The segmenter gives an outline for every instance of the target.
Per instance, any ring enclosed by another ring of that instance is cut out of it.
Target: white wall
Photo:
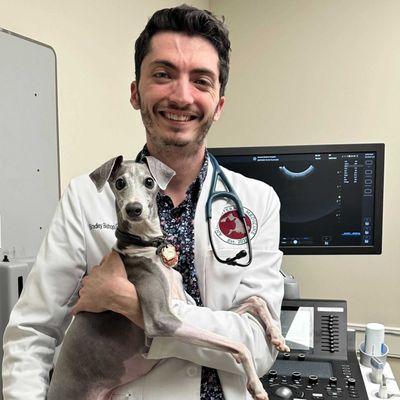
[[[129,103],[130,91],[130,83],[134,78],[134,42],[153,13],[160,8],[170,7],[183,3],[178,0],[120,0],[116,1],[100,0],[0,0],[0,27],[45,43],[53,47],[57,56],[60,154],[61,172],[61,184],[62,190],[72,177],[88,172],[106,160],[122,152],[126,157],[133,158],[144,143],[145,137],[139,113],[134,111]],[[209,8],[209,0],[194,0],[186,3],[202,8]]]
[[[386,146],[383,255],[325,256],[284,256],[283,268],[296,277],[300,284],[302,298],[342,298],[348,300],[349,322],[363,324],[373,321],[381,322],[388,326],[400,328],[400,220],[398,209],[400,202],[400,138],[400,2],[396,0],[367,1],[361,0],[216,0],[211,2],[212,11],[224,15],[230,28],[233,49],[230,81],[227,90],[227,103],[222,117],[209,136],[209,146],[293,145],[298,144],[385,142]],[[400,354],[400,339],[392,339],[392,352]]]

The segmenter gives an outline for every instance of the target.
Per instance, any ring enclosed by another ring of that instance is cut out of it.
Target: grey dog
[[[121,155],[107,162],[89,175],[100,192],[108,181],[114,194],[118,219],[117,240],[114,249],[120,254],[125,266],[128,279],[135,285],[141,305],[145,327],[144,331],[122,315],[109,311],[96,314],[88,312],[78,313],[67,332],[51,381],[47,400],[103,400],[110,399],[113,391],[118,387],[139,378],[151,370],[158,361],[147,359],[142,355],[145,351],[145,335],[152,337],[169,336],[197,346],[229,352],[237,362],[242,364],[247,378],[247,388],[255,400],[267,400],[268,396],[257,376],[250,352],[243,344],[234,342],[223,336],[190,326],[181,320],[171,311],[170,302],[172,297],[186,301],[181,275],[171,267],[176,261],[171,247],[166,244],[161,230],[156,203],[156,196],[159,190],[165,190],[175,172],[152,156],[146,157],[147,165],[130,161],[124,161]],[[288,351],[279,329],[274,323],[266,303],[260,298],[253,296],[242,304],[234,311],[239,313],[248,312],[259,317],[265,326],[268,336],[273,344],[281,351]]]

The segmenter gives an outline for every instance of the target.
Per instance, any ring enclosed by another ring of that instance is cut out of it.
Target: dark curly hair
[[[135,46],[135,70],[136,82],[139,83],[140,77],[140,70],[143,60],[150,50],[150,43],[151,39],[156,33],[164,31],[169,31],[181,33],[191,36],[200,36],[206,39],[213,45],[217,52],[219,57],[219,70],[220,96],[224,95],[229,73],[229,53],[231,49],[228,30],[224,24],[224,20],[220,21],[210,12],[206,10],[201,10],[184,4],[180,6],[172,8],[166,8],[155,12],[148,22],[145,28],[136,41]]]

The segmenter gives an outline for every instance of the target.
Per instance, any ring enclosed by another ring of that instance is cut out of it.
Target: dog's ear
[[[151,156],[147,156],[146,159],[150,172],[160,188],[160,189],[165,190],[168,184],[175,174],[176,172],[156,158]]]
[[[123,156],[121,155],[108,161],[92,172],[89,176],[93,182],[96,186],[97,190],[100,192],[103,188],[106,183],[110,178],[115,171],[119,168],[123,160]]]

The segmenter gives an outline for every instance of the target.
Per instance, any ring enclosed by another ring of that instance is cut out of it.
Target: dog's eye
[[[150,189],[154,188],[154,184],[155,184],[153,179],[149,177],[145,179],[144,183],[146,188]]]
[[[122,190],[126,185],[125,179],[121,178],[118,178],[115,183],[115,186],[117,190]]]

